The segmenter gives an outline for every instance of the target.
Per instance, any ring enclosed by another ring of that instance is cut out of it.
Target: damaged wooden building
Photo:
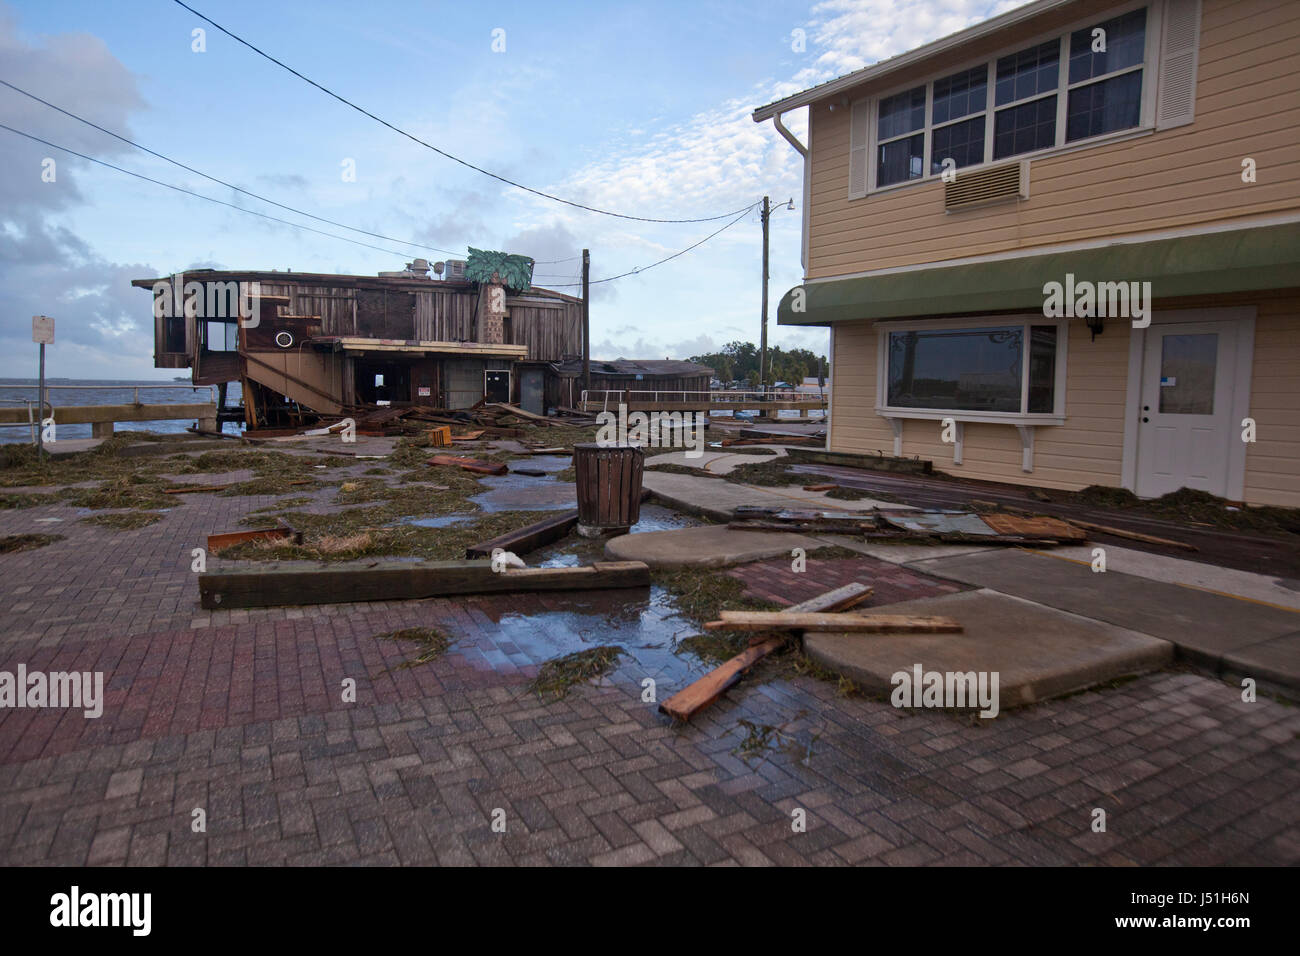
[[[155,368],[190,368],[193,384],[221,386],[240,382],[244,419],[249,429],[297,426],[321,416],[340,416],[375,405],[418,405],[449,409],[467,408],[481,401],[510,402],[538,415],[562,402],[555,363],[582,351],[582,299],[531,285],[531,259],[471,249],[468,261],[435,264],[432,278],[426,261],[417,259],[403,271],[367,276],[265,271],[197,270],[166,277],[134,280],[132,284],[154,293]]]

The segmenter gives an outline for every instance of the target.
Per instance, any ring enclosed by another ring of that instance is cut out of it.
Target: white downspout
[[[782,120],[783,114],[778,113],[773,116],[774,127],[803,158],[803,177],[801,231],[801,262],[805,275],[807,274],[810,225],[810,149],[804,145],[787,129]]]

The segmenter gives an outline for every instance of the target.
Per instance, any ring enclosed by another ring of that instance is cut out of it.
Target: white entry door
[[[1240,440],[1232,418],[1239,325],[1232,321],[1167,324],[1152,324],[1146,331],[1137,455],[1136,492],[1140,497],[1156,497],[1186,487],[1228,498],[1229,469],[1233,440]]]

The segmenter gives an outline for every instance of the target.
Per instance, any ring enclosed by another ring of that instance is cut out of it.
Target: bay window
[[[882,351],[878,411],[891,416],[932,418],[951,414],[970,420],[1029,422],[1036,416],[1064,416],[1064,392],[1065,328],[1059,323],[1038,318],[973,324],[956,321],[881,323]]]

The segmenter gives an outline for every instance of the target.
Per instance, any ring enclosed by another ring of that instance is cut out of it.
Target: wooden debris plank
[[[1160,545],[1192,551],[1198,551],[1197,547],[1187,543],[1145,534],[1115,527],[1069,518],[1068,523],[1083,529],[1152,544]]]
[[[959,621],[946,617],[887,614],[857,615],[820,613],[765,612],[745,611],[721,611],[721,620],[706,623],[705,628],[711,630],[748,630],[759,631],[775,629],[813,631],[876,633],[960,633],[963,629]]]
[[[727,661],[660,704],[659,711],[677,720],[687,720],[712,703],[737,682],[748,668],[786,643],[788,636],[777,636],[759,642]],[[873,589],[862,583],[851,583],[789,608],[784,613],[807,613],[845,610],[866,600],[873,594]]]
[[[206,493],[218,492],[231,486],[228,484],[220,485],[188,485],[165,488],[162,490],[166,494]]]
[[[427,463],[432,466],[458,466],[465,470],[480,473],[492,475],[504,475],[509,471],[506,463],[488,462],[466,457],[439,455],[429,459]]]
[[[1049,516],[1031,516],[1027,517],[1007,514],[982,514],[980,519],[992,529],[1000,534],[1033,538],[1049,538],[1061,541],[1085,541],[1086,536],[1081,529],[1076,529],[1066,522]]]
[[[531,448],[527,450],[527,454],[532,455],[566,455],[571,454],[571,449],[560,447],[547,447],[545,448]]]
[[[803,491],[816,492],[820,492],[832,490],[839,486],[831,482],[824,484],[803,485]]]
[[[277,527],[273,528],[209,535],[207,539],[207,550],[214,553],[228,547],[251,540],[273,539],[286,541],[296,544],[301,544],[303,536],[302,532],[295,530],[281,519]]]
[[[480,439],[484,434],[484,430],[480,429],[461,434],[453,434],[451,438],[455,441],[472,441]]]
[[[509,414],[531,421],[550,426],[558,426],[564,424],[557,422],[553,419],[543,415],[538,415],[524,410],[514,405],[506,403],[489,403],[485,407],[500,409]]]
[[[209,572],[198,575],[202,608],[221,609],[421,599],[451,595],[521,591],[575,590],[649,587],[649,567],[641,562],[608,562],[583,567],[492,570],[490,560],[413,563],[373,562],[363,565],[304,566],[271,564],[252,571]]]

